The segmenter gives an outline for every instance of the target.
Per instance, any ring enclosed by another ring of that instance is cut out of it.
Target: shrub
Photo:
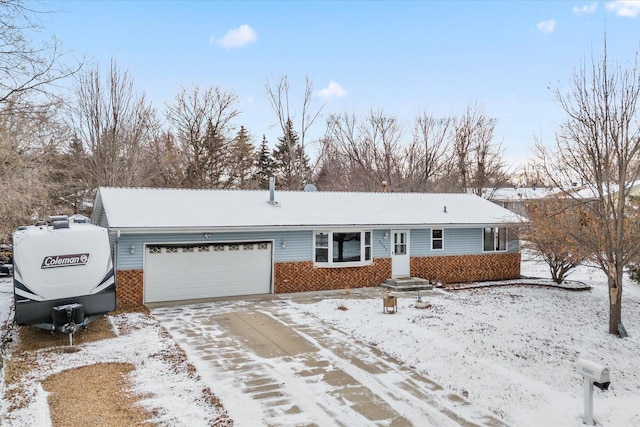
[[[637,283],[640,283],[640,263],[632,263],[627,266],[628,268],[629,278],[633,281]]]

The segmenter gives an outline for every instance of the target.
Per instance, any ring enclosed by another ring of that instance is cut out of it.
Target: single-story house
[[[533,202],[550,198],[561,193],[561,189],[556,187],[542,187],[532,186],[530,187],[512,187],[484,188],[482,192],[482,197],[493,202],[522,216],[526,215],[527,204]]]
[[[118,188],[99,188],[91,219],[93,223],[106,227],[110,231],[116,274],[118,307],[138,306],[146,303],[241,295],[297,292],[378,286],[390,277],[418,277],[444,283],[518,278],[520,274],[520,249],[514,228],[521,224],[522,217],[476,195],[464,194],[316,192]]]
[[[575,186],[568,196],[585,201],[586,200],[595,200],[599,198],[599,193],[595,186],[591,185]],[[629,199],[640,197],[640,181],[633,181],[627,183],[625,186],[627,190]],[[617,184],[612,183],[609,187],[614,200],[617,200],[617,196],[619,188]],[[602,187],[606,196],[607,193],[607,186],[605,182]],[[567,194],[562,196],[567,197]]]

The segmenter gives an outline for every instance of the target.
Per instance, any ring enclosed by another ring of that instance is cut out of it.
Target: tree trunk
[[[618,273],[611,272],[608,279],[610,308],[609,319],[609,333],[611,334],[618,335],[618,326],[622,320],[621,314],[622,298],[622,272],[620,269]]]

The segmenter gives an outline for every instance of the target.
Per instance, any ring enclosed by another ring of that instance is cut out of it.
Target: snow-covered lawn
[[[325,322],[387,353],[516,426],[580,426],[583,407],[582,381],[575,368],[576,359],[584,358],[607,365],[611,372],[611,386],[607,392],[594,391],[594,417],[600,426],[640,426],[640,285],[626,282],[623,296],[623,320],[630,337],[622,340],[608,334],[608,303],[606,281],[600,270],[582,267],[570,277],[593,286],[591,291],[577,292],[548,288],[514,286],[450,292],[438,291],[428,298],[432,308],[421,310],[414,308],[412,299],[400,298],[398,314],[382,314],[380,298],[358,298],[354,295],[345,301],[348,311],[337,310],[335,293],[313,304],[300,304],[294,297],[285,299],[287,315],[309,323]],[[180,372],[173,371],[152,356],[174,344],[153,318],[130,314],[112,317],[114,328],[135,325],[141,326],[113,339],[84,344],[81,351],[61,357],[50,357],[47,369],[32,373],[32,401],[19,413],[8,414],[6,400],[0,401],[0,419],[7,425],[46,425],[48,418],[46,395],[37,383],[48,375],[78,366],[108,361],[130,362],[137,366],[133,381],[136,391],[146,395],[145,403],[163,417],[160,421],[168,425],[204,425],[216,415],[197,403],[202,387],[209,387],[215,395],[224,396],[227,391]],[[8,317],[12,295],[10,280],[0,278],[0,321],[3,325]],[[544,265],[534,260],[524,260],[523,275],[549,277]]]
[[[130,378],[134,393],[144,396],[140,403],[156,416],[152,421],[165,426],[210,426],[214,420],[222,420],[219,426],[226,425],[226,413],[207,403],[208,395],[204,391],[206,385],[179,360],[182,356],[164,330],[154,319],[144,313],[126,313],[108,317],[117,336],[113,338],[79,345],[79,352],[65,353],[50,348],[37,351],[35,367],[22,382],[22,396],[26,400],[19,402],[18,409],[10,410],[11,404],[17,401],[7,399],[12,390],[4,382],[4,371],[0,383],[0,426],[32,426],[45,427],[51,425],[47,394],[41,386],[41,381],[56,373],[92,364],[114,362],[132,363],[136,367]],[[13,293],[10,279],[0,277],[0,325],[5,326],[9,315]]]
[[[379,310],[380,300],[353,298],[347,301],[348,311],[336,310],[336,300],[327,300],[311,305],[291,303],[291,310],[302,316],[310,315],[379,348],[441,384],[457,392],[516,426],[578,426],[582,424],[583,404],[582,378],[576,372],[575,363],[580,357],[607,365],[611,372],[611,387],[605,392],[596,389],[594,393],[594,417],[600,426],[640,426],[640,285],[627,281],[623,296],[623,322],[631,337],[622,340],[608,334],[608,296],[605,276],[597,269],[581,267],[569,277],[593,286],[593,290],[584,292],[535,287],[501,287],[438,293],[428,298],[432,308],[422,310],[414,308],[411,299],[400,299],[398,313],[394,315],[371,315]],[[522,275],[548,277],[545,265],[533,260],[525,260]]]

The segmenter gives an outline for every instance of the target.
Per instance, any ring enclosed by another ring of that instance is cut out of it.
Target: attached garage
[[[240,242],[176,244],[147,244],[145,248],[144,273],[144,302],[147,303],[208,298],[271,293],[272,273],[272,243],[268,242]]]

